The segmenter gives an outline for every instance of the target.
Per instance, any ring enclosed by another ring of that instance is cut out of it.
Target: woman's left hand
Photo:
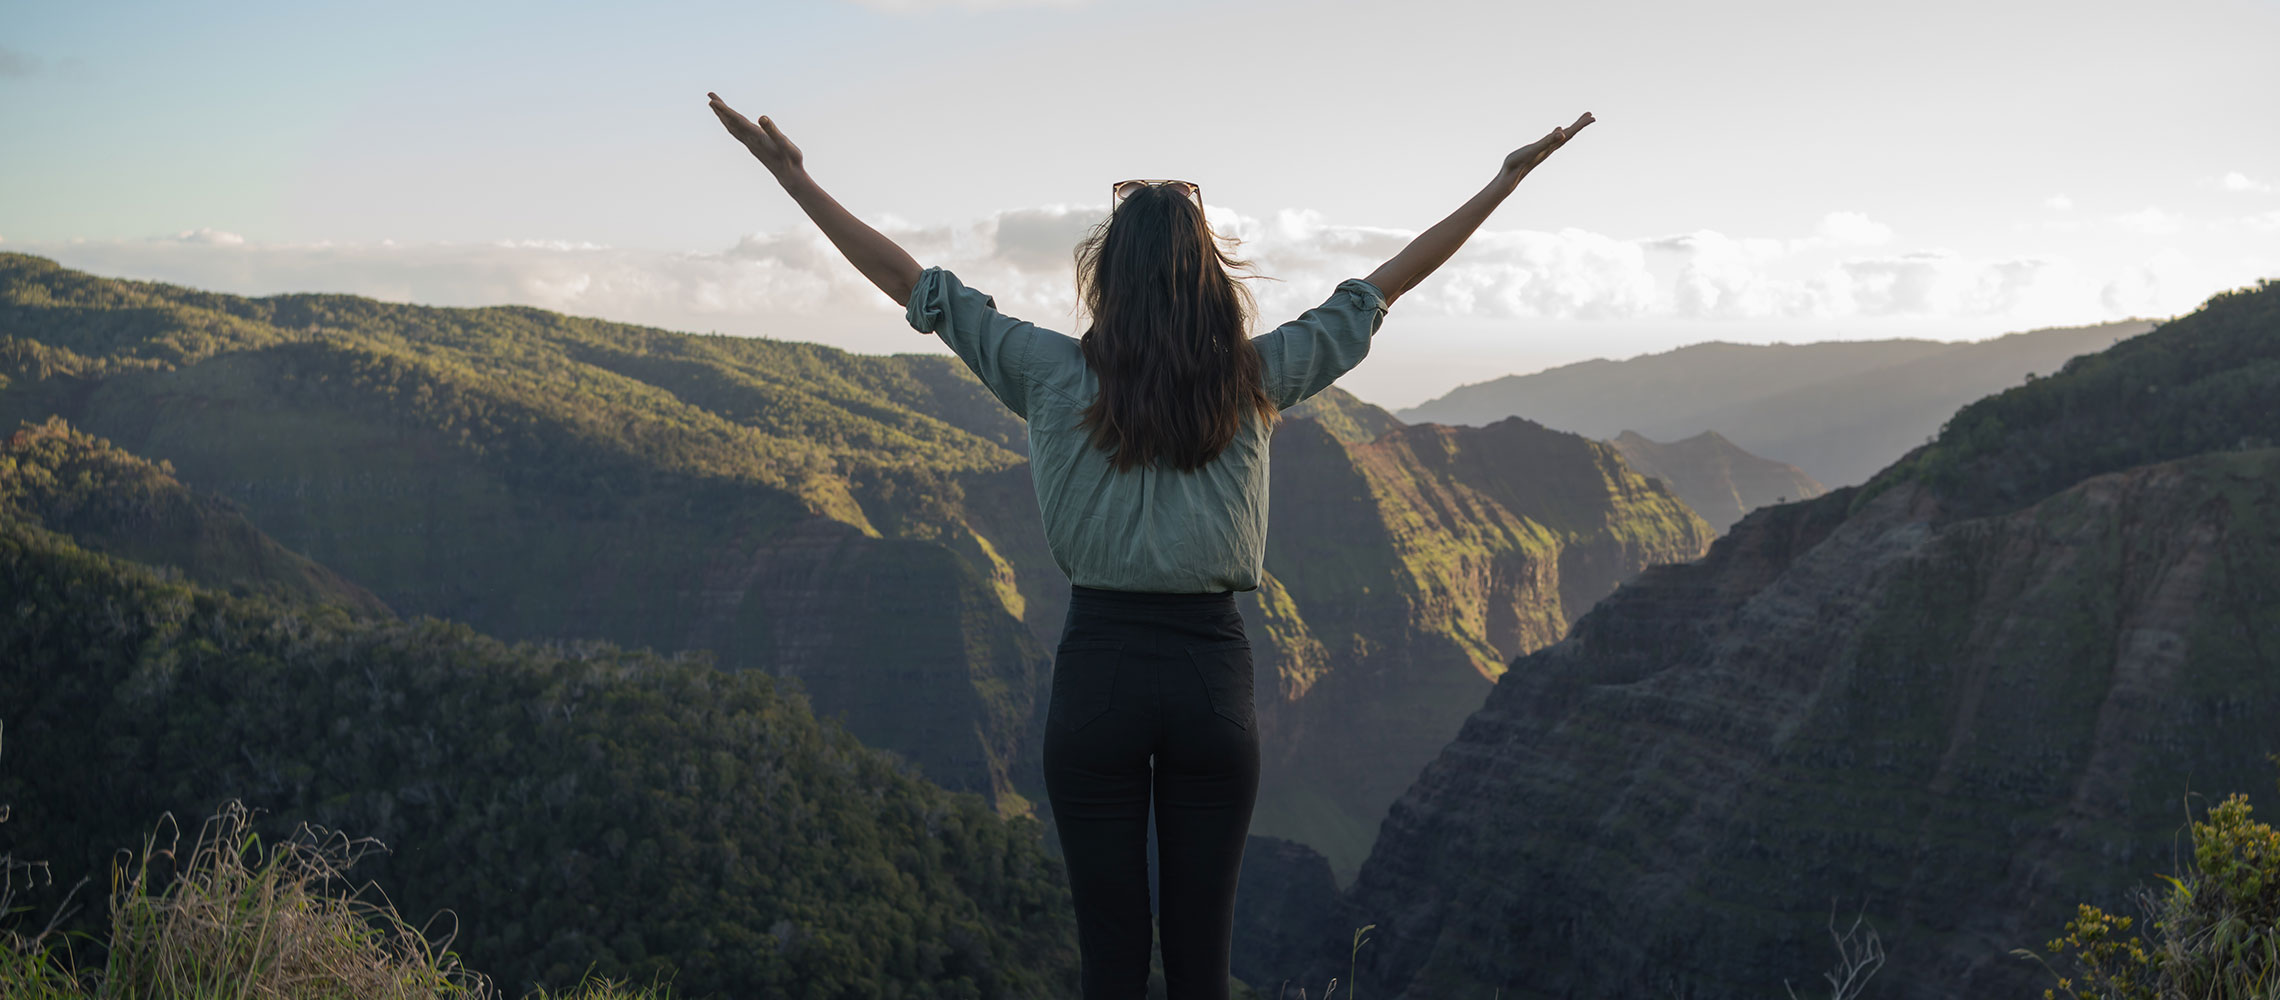
[[[765,115],[756,120],[746,118],[732,109],[716,94],[708,92],[710,106],[730,133],[741,142],[765,166],[780,177],[788,171],[797,171],[803,166],[803,154]]]

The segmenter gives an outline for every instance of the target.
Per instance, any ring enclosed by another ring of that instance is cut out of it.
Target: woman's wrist
[[[763,162],[782,187],[789,193],[797,194],[801,188],[813,188],[815,184],[802,165],[786,165],[780,166]]]

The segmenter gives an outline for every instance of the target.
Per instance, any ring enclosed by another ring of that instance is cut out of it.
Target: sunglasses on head
[[[1117,182],[1112,188],[1115,202],[1119,203],[1142,188],[1168,186],[1192,201],[1201,209],[1200,186],[1192,182],[1180,180],[1160,179],[1135,179]]]

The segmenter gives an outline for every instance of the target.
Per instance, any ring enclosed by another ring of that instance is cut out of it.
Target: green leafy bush
[[[2248,797],[2235,794],[2208,810],[2204,820],[2193,822],[2193,866],[2179,876],[2162,876],[2161,888],[2140,890],[2137,898],[2151,932],[2150,938],[2130,933],[2139,922],[2084,903],[2049,949],[2069,971],[2053,970],[2058,982],[2044,994],[2047,1000],[2064,997],[2074,1000],[2272,1000],[2280,997],[2280,830],[2253,819]]]

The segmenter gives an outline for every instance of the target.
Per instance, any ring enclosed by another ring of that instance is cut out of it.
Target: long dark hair
[[[1119,471],[1162,462],[1189,471],[1209,463],[1233,440],[1247,415],[1272,422],[1278,411],[1262,385],[1263,363],[1246,335],[1254,304],[1248,289],[1232,274],[1250,266],[1221,244],[1192,200],[1172,186],[1149,186],[1132,193],[1080,243],[1075,252],[1079,299],[1093,322],[1081,339],[1083,357],[1098,379],[1100,392],[1082,416],[1092,445],[1107,451]]]

